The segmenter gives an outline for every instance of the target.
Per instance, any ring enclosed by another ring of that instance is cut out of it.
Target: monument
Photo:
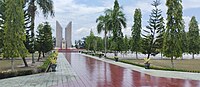
[[[69,22],[69,23],[65,29],[65,37],[67,44],[66,42],[66,46],[67,48],[71,48],[72,46],[71,37],[72,39],[71,35],[72,31],[72,22]]]
[[[62,36],[62,28],[58,21],[56,21],[56,48],[62,48],[62,39],[63,41]]]
[[[64,31],[65,35],[65,38],[63,38],[62,28],[58,21],[56,21],[56,49],[70,49],[72,46],[72,40],[71,42],[72,38],[71,40],[72,36],[72,22],[69,22],[66,28],[65,29],[65,33]]]

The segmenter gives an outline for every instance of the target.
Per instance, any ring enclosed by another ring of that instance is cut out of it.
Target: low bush
[[[46,68],[47,69],[51,62],[49,58],[49,56],[44,62],[42,66],[38,67],[38,72],[45,72]]]
[[[97,53],[93,55],[96,56],[100,58],[105,55],[101,53]]]
[[[37,73],[33,71],[35,70],[29,69],[31,70],[25,70],[11,71],[4,71],[0,72],[0,79],[8,78],[13,77],[20,76],[29,75]]]
[[[56,60],[58,55],[58,54],[57,50],[56,52],[51,53],[45,61],[42,66],[38,67],[36,71],[35,71],[32,69],[22,70],[8,71],[4,71],[0,72],[0,79],[8,78],[13,77],[20,76],[29,75],[37,73],[45,72],[45,71],[51,63],[52,58],[53,59]]]
[[[57,50],[56,52],[51,53],[47,59],[45,61],[42,66],[38,67],[38,72],[44,72],[48,69],[46,68],[49,68],[49,66],[52,62],[55,63],[56,63],[57,58],[58,54]]]
[[[90,55],[95,54],[93,52],[89,51],[83,51],[80,53],[89,54]]]

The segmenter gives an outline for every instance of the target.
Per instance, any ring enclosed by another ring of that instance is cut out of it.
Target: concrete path
[[[70,64],[67,61],[64,55],[60,53],[59,52],[57,63],[57,67],[56,72],[45,73],[32,75],[27,76],[23,76],[11,78],[5,79],[0,80],[0,87],[43,87],[56,86],[61,85],[67,82],[71,82],[69,81],[74,80],[76,75],[75,74],[71,68]]]

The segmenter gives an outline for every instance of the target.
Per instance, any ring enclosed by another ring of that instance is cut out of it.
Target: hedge
[[[8,71],[4,71],[0,72],[0,79],[8,78],[12,77],[21,76],[29,75],[38,73],[45,72],[45,71],[48,67],[51,62],[50,59],[51,58],[55,56],[55,54],[56,54],[58,53],[53,53],[51,54],[50,54],[43,64],[42,66],[41,64],[41,66],[37,68],[37,70],[32,69],[22,70]]]
[[[11,71],[6,71],[0,72],[0,79],[8,78],[13,77],[20,76],[29,75],[37,73],[38,72],[33,71],[35,70],[30,69],[29,70],[25,70]]]

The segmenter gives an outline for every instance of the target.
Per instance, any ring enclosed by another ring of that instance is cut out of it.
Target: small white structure
[[[65,49],[66,47],[66,41],[64,40],[62,40],[62,49]]]

